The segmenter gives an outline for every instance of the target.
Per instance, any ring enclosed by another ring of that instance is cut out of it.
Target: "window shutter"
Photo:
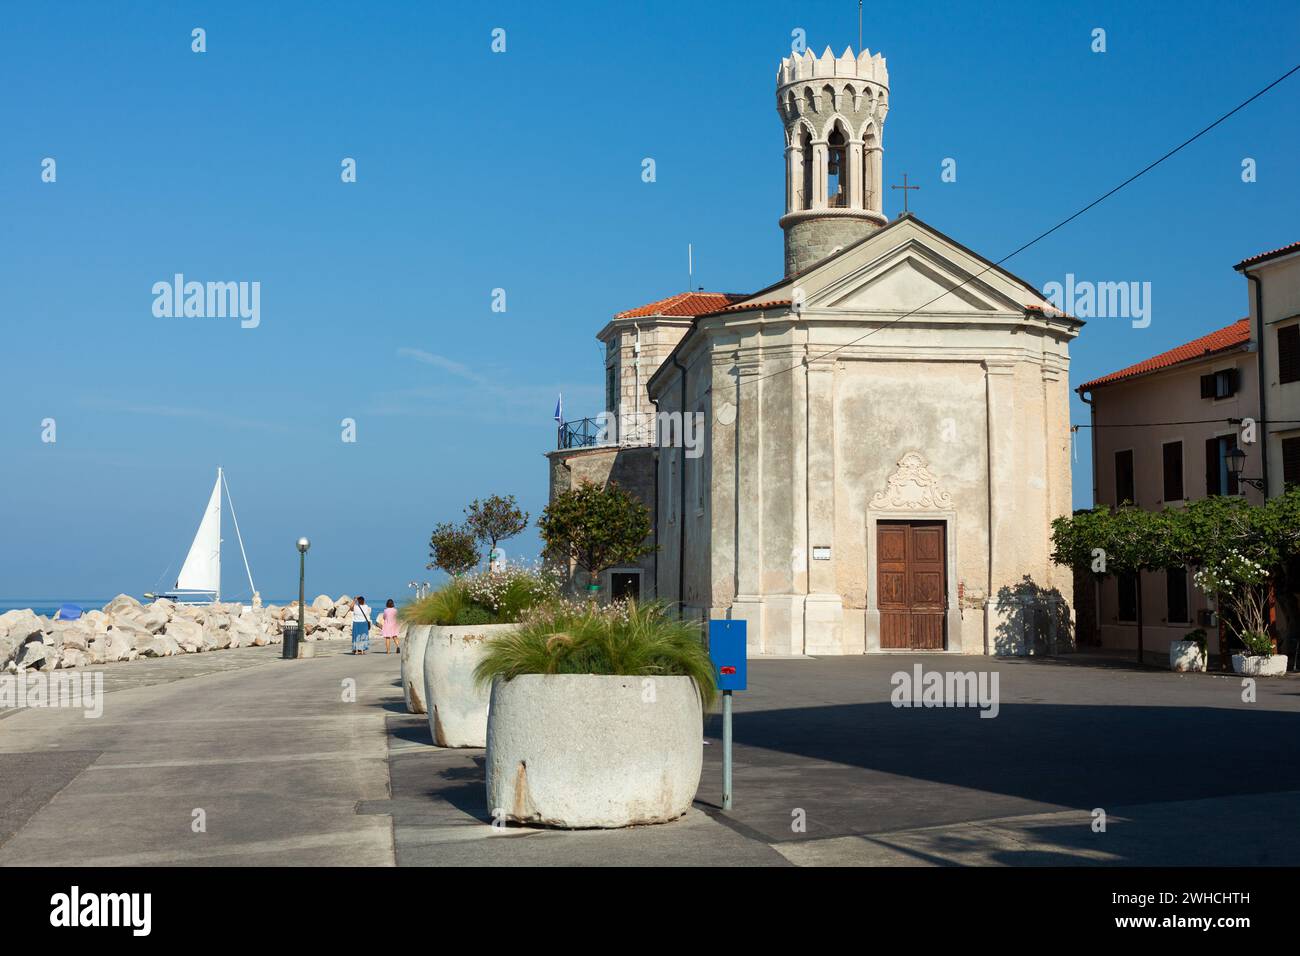
[[[1217,438],[1210,438],[1205,441],[1206,492],[1207,496],[1221,494],[1222,490],[1219,486],[1220,471],[1219,464],[1219,443]]]
[[[1163,444],[1163,456],[1164,498],[1165,502],[1182,500],[1184,496],[1183,479],[1182,442],[1177,442]]]
[[[1236,394],[1239,389],[1239,371],[1236,367],[1226,370],[1226,382],[1227,386],[1224,397]]]
[[[1300,483],[1300,436],[1282,439],[1283,477],[1284,484]]]
[[[1200,376],[1200,397],[1203,399],[1215,397],[1215,377],[1212,373]]]
[[[1300,381],[1300,325],[1293,325],[1277,329],[1278,362],[1279,372],[1279,383],[1283,384],[1291,382]]]

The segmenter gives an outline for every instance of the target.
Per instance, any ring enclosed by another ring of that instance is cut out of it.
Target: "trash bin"
[[[297,659],[298,651],[300,635],[297,621],[284,624],[282,635],[282,659]]]

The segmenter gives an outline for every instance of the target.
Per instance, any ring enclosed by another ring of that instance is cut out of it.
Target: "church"
[[[583,479],[614,480],[636,491],[653,511],[655,552],[637,566],[608,571],[615,595],[654,597],[695,617],[744,619],[751,655],[825,655],[902,652],[1021,654],[1069,641],[1072,574],[1050,562],[1051,521],[1071,511],[1068,347],[1083,323],[1055,309],[1035,288],[907,212],[890,221],[882,212],[883,128],[890,102],[885,58],[866,51],[835,56],[829,51],[783,58],[777,73],[776,106],[785,134],[784,276],[750,295],[686,292],[616,315],[597,336],[606,345],[607,411],[619,424],[613,440],[584,443],[562,424],[559,451],[550,453],[552,494]],[[682,447],[681,432],[655,426],[678,415],[699,422],[699,447]]]

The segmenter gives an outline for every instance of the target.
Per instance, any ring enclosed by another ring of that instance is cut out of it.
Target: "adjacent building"
[[[1235,268],[1248,277],[1249,316],[1167,351],[1079,386],[1077,392],[1091,408],[1094,502],[1114,507],[1126,503],[1157,511],[1211,495],[1241,495],[1256,505],[1300,480],[1300,243],[1241,261]],[[1154,663],[1167,660],[1168,645],[1198,627],[1215,630],[1212,606],[1185,569],[1101,579],[1095,590],[1096,639],[1104,647],[1136,651],[1139,610],[1143,621],[1143,655]],[[1292,595],[1281,594],[1278,603],[1278,636],[1287,637],[1300,619]]]

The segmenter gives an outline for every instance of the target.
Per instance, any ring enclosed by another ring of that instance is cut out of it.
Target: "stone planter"
[[[653,699],[646,699],[645,677],[595,675],[524,675],[509,681],[496,680],[492,689],[487,738],[487,793],[489,813],[516,822],[572,828],[608,828],[673,821],[688,810],[698,789],[702,763],[702,706],[693,680],[683,676],[654,678]]]
[[[433,627],[428,625],[410,625],[407,629],[405,637],[401,642],[400,658],[401,668],[401,681],[405,705],[408,712],[417,714],[426,713],[427,697],[424,680],[423,663],[426,641]]]
[[[1171,643],[1169,650],[1169,657],[1170,669],[1176,672],[1204,672],[1206,668],[1206,661],[1198,643],[1194,641],[1176,641]]]
[[[1234,672],[1247,676],[1282,676],[1286,674],[1287,670],[1288,659],[1286,655],[1262,655],[1246,656],[1239,654],[1234,654],[1231,659]]]
[[[430,731],[436,745],[443,747],[484,747],[486,743],[490,691],[475,684],[473,673],[481,658],[488,639],[518,629],[518,624],[433,627],[428,635],[423,658],[423,670],[427,696]]]

